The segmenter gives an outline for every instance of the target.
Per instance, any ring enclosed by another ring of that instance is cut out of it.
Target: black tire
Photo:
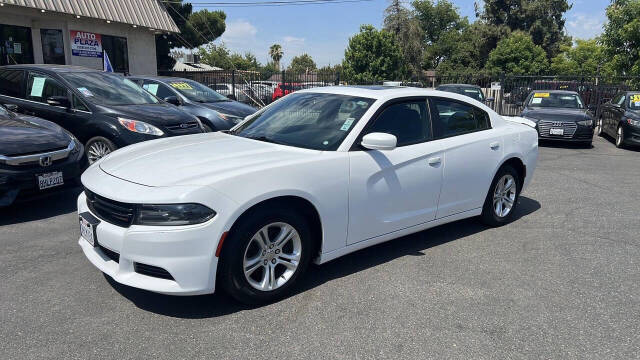
[[[288,295],[305,272],[309,264],[314,246],[308,221],[297,209],[286,207],[261,207],[242,217],[233,228],[225,240],[218,267],[218,284],[230,295],[242,303],[253,305],[269,303],[282,299]],[[301,245],[301,254],[298,266],[287,282],[274,290],[264,291],[254,288],[248,281],[244,274],[243,263],[245,252],[250,243],[252,238],[261,228],[273,223],[285,223],[291,226],[298,232]]]
[[[99,144],[104,145],[107,149],[109,153],[115,151],[118,147],[110,140],[101,136],[97,136],[92,138],[87,142],[85,146],[85,150],[87,158],[88,163],[91,164],[100,159],[96,157],[94,152],[93,154],[93,147]],[[101,155],[103,156],[107,154]]]
[[[212,127],[208,125],[203,123],[203,127],[205,132],[213,132],[215,131]]]
[[[481,217],[483,222],[488,225],[494,227],[501,226],[513,221],[514,215],[517,209],[518,202],[521,189],[521,181],[520,176],[516,170],[510,165],[503,165],[498,171],[492,182],[483,206]],[[493,205],[493,197],[499,182],[505,175],[510,175],[513,177],[515,184],[515,197],[511,209],[506,216],[501,217],[496,214]]]

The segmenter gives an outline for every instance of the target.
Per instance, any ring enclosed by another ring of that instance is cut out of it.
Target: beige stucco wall
[[[157,71],[157,63],[155,49],[155,36],[153,32],[144,28],[134,28],[130,25],[114,23],[108,24],[104,21],[93,19],[78,19],[70,15],[54,13],[42,13],[36,10],[11,6],[2,6],[0,10],[0,24],[30,27],[32,31],[32,40],[34,51],[34,60],[37,64],[43,62],[42,48],[40,34],[40,29],[57,29],[63,32],[66,64],[84,66],[97,69],[102,69],[102,58],[96,58],[72,56],[69,30],[77,30],[91,32],[106,35],[118,36],[127,38],[128,56],[130,73],[134,75],[155,75]]]

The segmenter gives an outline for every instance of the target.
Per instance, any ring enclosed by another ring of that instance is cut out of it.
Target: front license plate
[[[562,128],[551,128],[550,131],[550,135],[560,135],[560,136],[564,135],[564,129]]]
[[[63,176],[63,172],[53,172],[37,175],[38,186],[40,190],[42,190],[54,187],[63,185],[64,183]]]
[[[96,228],[99,222],[94,216],[89,213],[83,213],[79,215],[79,220],[81,237],[83,238],[93,246],[96,246],[97,243]]]

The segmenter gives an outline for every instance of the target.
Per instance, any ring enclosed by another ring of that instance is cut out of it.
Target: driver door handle
[[[428,159],[428,164],[431,166],[436,166],[440,164],[441,164],[442,160],[441,157],[433,157]]]
[[[491,149],[494,150],[498,150],[500,147],[500,143],[498,142],[492,142],[490,145]]]

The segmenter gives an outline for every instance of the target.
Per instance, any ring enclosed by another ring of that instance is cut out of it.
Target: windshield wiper
[[[244,136],[247,138],[254,140],[260,141],[277,144],[283,145],[287,145],[284,143],[265,136],[261,135],[262,136]]]

